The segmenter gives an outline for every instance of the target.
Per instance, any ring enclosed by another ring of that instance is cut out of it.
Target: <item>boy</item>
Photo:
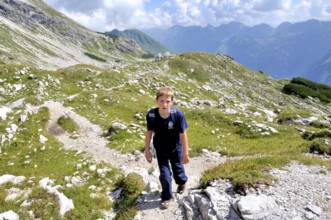
[[[150,164],[152,161],[152,157],[149,148],[152,137],[154,132],[153,142],[156,153],[156,156],[160,172],[159,179],[162,187],[161,198],[162,199],[161,208],[167,208],[170,202],[173,197],[172,192],[172,172],[174,175],[174,179],[177,185],[177,193],[184,193],[185,185],[188,179],[185,173],[184,164],[189,163],[188,148],[188,141],[186,131],[188,127],[184,114],[178,109],[172,107],[174,95],[172,90],[167,87],[161,87],[156,94],[156,103],[158,107],[149,110],[146,116],[147,126],[145,141],[145,155],[146,159]],[[170,171],[169,161],[171,165],[171,169]]]

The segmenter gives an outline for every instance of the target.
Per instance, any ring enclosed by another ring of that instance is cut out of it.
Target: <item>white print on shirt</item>
[[[169,121],[168,126],[169,131],[170,130],[173,129],[173,122],[171,121]]]

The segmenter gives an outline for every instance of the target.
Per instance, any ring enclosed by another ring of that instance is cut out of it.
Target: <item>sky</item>
[[[316,19],[324,21],[331,21],[331,0],[43,0],[57,10],[68,16],[79,23],[92,30],[101,32],[110,31],[114,29],[122,30],[134,28],[138,29],[153,28],[168,28],[175,25],[188,26],[204,26],[208,25],[217,26],[234,21],[242,23],[249,26],[265,23],[275,27],[283,22],[289,22],[293,23],[305,21],[311,19]]]

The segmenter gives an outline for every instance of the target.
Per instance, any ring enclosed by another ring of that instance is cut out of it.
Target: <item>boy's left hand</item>
[[[148,163],[151,163],[152,162],[152,158],[151,154],[149,150],[145,150],[145,157]]]
[[[184,154],[182,158],[182,160],[183,164],[187,164],[190,160],[189,156],[186,154]]]

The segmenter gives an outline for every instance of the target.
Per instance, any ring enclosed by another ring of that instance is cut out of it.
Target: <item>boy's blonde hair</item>
[[[174,94],[172,90],[170,89],[172,88],[166,87],[162,87],[160,88],[159,89],[156,94],[156,100],[158,100],[158,98],[164,96],[168,98],[169,96],[173,102],[174,96]]]

